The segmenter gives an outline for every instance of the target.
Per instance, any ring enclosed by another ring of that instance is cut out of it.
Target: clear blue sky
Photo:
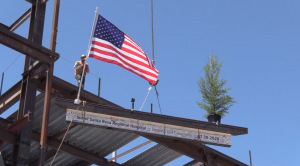
[[[299,128],[300,124],[299,119],[300,80],[299,76],[300,66],[299,44],[300,40],[300,1],[294,0],[281,0],[247,1],[233,0],[229,1],[219,0],[190,0],[162,1],[154,0],[154,19],[155,53],[156,66],[160,72],[158,88],[162,108],[164,114],[206,121],[203,117],[204,113],[196,103],[202,99],[198,91],[197,80],[204,75],[202,68],[213,50],[220,60],[225,62],[221,72],[221,77],[228,80],[227,87],[233,88],[229,93],[238,102],[230,109],[230,113],[221,120],[223,124],[246,127],[250,130],[248,135],[232,137],[232,148],[212,147],[242,162],[249,164],[248,150],[252,150],[253,166],[282,166],[289,165],[294,166],[299,165],[300,144],[298,140],[300,136]],[[82,54],[86,53],[93,21],[95,8],[99,6],[99,12],[139,44],[151,58],[151,13],[150,0],[129,0],[125,1],[117,0],[105,0],[73,1],[61,0],[58,32],[57,51],[62,57],[55,63],[55,75],[76,85],[74,77],[73,64]],[[145,97],[149,86],[148,82],[118,66],[93,59],[89,59],[91,73],[102,78],[101,96],[126,108],[131,108],[130,98],[136,98],[136,107],[140,108]],[[10,25],[29,8],[30,4],[25,1],[12,1],[0,0],[0,22],[5,24]],[[21,79],[21,74],[23,70],[24,57],[22,54],[17,60],[5,73],[3,90],[4,92]],[[48,4],[45,24],[43,46],[49,48],[54,0],[50,0]],[[18,57],[19,53],[1,45],[0,50],[2,61],[0,72],[4,71],[14,59]],[[97,94],[98,78],[90,74],[86,78],[86,89],[91,92]],[[150,102],[158,105],[154,91],[152,91],[145,106],[143,111],[150,111]],[[191,161],[189,157],[181,157],[167,166],[178,166]],[[15,32],[27,38],[28,26],[28,20]],[[118,151],[122,152],[146,140],[145,139],[139,139]],[[117,160],[121,163],[141,151],[145,150],[149,146]],[[0,117],[5,117],[17,109],[16,105]],[[155,106],[154,111],[159,113],[159,109]],[[67,62],[64,58],[72,62]]]

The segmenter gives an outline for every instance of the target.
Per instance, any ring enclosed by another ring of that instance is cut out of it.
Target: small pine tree
[[[199,81],[198,82],[199,87],[199,91],[202,95],[202,102],[197,102],[198,105],[208,113],[203,116],[207,118],[210,115],[216,114],[222,116],[220,117],[224,117],[226,112],[227,114],[229,109],[234,103],[236,103],[231,96],[228,95],[228,90],[231,90],[231,88],[223,88],[223,87],[227,82],[227,80],[221,79],[219,79],[220,72],[221,66],[222,66],[224,62],[219,63],[218,60],[217,56],[213,56],[213,52],[209,60],[203,68],[205,72],[205,78],[201,77]]]

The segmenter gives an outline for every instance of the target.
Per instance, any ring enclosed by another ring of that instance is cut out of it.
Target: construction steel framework
[[[65,98],[55,101],[63,108],[71,105],[68,99],[74,100],[78,91],[77,87],[52,75],[55,61],[59,59],[59,54],[55,52],[58,22],[59,14],[60,0],[55,0],[54,5],[51,40],[49,49],[42,46],[43,33],[47,0],[25,0],[32,5],[25,13],[10,26],[5,25],[0,23],[0,43],[8,47],[25,55],[24,69],[21,80],[0,96],[0,115],[4,112],[18,101],[20,102],[14,121],[7,119],[0,118],[0,149],[5,143],[13,145],[11,165],[15,165],[20,166],[25,165],[29,165],[30,155],[30,149],[33,142],[39,142],[40,148],[40,154],[37,160],[30,163],[30,165],[45,165],[45,161],[53,157],[60,143],[60,141],[48,135],[49,117],[50,104],[53,97]],[[139,135],[149,139],[165,147],[154,147],[157,149],[162,149],[161,154],[164,150],[166,158],[171,153],[168,148],[194,159],[191,163],[201,163],[212,166],[244,166],[247,165],[221,153],[198,142],[190,142],[182,140],[155,136],[138,133]],[[233,135],[247,134],[248,129],[244,128],[231,126],[210,124],[205,122],[201,123],[183,120],[179,118],[175,119],[166,116],[162,117],[152,114],[140,114],[138,118],[150,119],[156,121],[163,120],[171,124],[178,124],[193,127],[200,127],[207,130],[229,133]],[[116,166],[121,164],[114,162],[109,162],[104,157],[78,147],[68,143],[64,142],[61,148],[62,151],[82,159],[81,161],[72,165],[88,165],[95,164],[109,166]],[[94,95],[86,91],[81,91],[81,100],[100,105],[107,110],[116,113],[120,116],[136,116],[135,114],[131,114],[116,104]],[[36,102],[36,91],[44,92],[43,109],[40,132],[34,131],[33,126]],[[29,31],[27,39],[13,32],[30,17]],[[123,165],[135,162],[134,158]],[[57,135],[61,135],[66,130],[61,130]],[[148,155],[156,149],[150,149]],[[70,127],[75,129],[77,125],[73,125]],[[172,153],[174,157],[180,155]]]

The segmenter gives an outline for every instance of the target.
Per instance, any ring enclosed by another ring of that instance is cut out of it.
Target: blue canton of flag
[[[111,43],[115,46],[121,49],[123,43],[125,38],[124,33],[121,31],[115,26],[105,19],[100,15],[98,17],[97,23],[95,29],[94,37],[107,41]]]

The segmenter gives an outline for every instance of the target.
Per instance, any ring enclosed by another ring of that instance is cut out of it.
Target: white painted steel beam
[[[66,117],[66,121],[71,121],[73,117],[73,123],[85,124],[90,125],[104,127],[106,128],[109,127],[117,129],[122,130],[147,134],[165,137],[184,139],[184,140],[199,141],[199,134],[201,141],[208,144],[212,144],[222,146],[231,146],[231,134],[212,131],[205,130],[173,125],[155,122],[141,120],[130,118],[126,118],[118,116],[89,112],[85,112],[85,117],[79,110],[74,117],[76,110],[72,109],[67,109]]]

